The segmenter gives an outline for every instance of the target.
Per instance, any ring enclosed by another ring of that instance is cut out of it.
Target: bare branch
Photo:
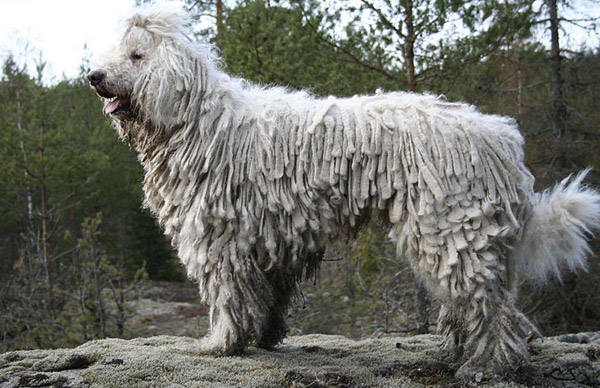
[[[318,27],[313,24],[308,17],[306,17],[307,14],[303,8],[300,9],[305,18],[306,24],[313,32],[315,32],[318,38],[321,42],[326,44],[331,47],[332,47],[346,55],[352,61],[346,61],[342,58],[339,60],[351,63],[355,63],[370,70],[374,71],[381,74],[387,78],[394,81],[398,81],[398,77],[394,74],[389,72],[382,68],[374,65],[365,61],[360,58],[347,47],[336,42],[331,39],[327,39],[323,34],[319,33]]]
[[[366,7],[374,12],[378,15],[381,22],[388,27],[393,30],[397,34],[404,39],[406,38],[406,35],[389,20],[383,13],[380,9],[376,7],[370,2],[366,0],[361,0],[361,1]]]

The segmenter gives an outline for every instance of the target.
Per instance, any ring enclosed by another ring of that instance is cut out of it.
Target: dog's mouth
[[[105,82],[106,74],[100,71],[93,71],[88,74],[88,78],[90,81],[90,86],[95,92],[105,103],[103,110],[105,114],[119,117],[117,118],[124,119],[123,115],[131,113],[131,100],[129,96],[122,96],[114,93],[107,89]]]
[[[102,96],[105,98],[104,113],[115,116],[119,116],[131,112],[131,103],[129,97],[122,97],[114,95],[110,97],[108,96]]]

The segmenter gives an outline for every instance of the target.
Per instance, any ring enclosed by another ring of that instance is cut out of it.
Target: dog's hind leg
[[[439,353],[440,358],[451,363],[460,363],[464,353],[464,347],[466,336],[466,328],[457,311],[453,309],[450,303],[446,303],[441,305],[437,323],[437,331],[443,338]]]
[[[444,304],[438,322],[438,332],[444,336],[440,353],[447,360],[461,365],[456,375],[467,379],[481,372],[485,378],[503,377],[531,363],[525,339],[530,332],[537,332],[534,325],[516,308],[512,293],[514,272],[509,260],[517,228],[511,222],[502,208],[488,203],[471,201],[463,207],[459,200],[455,205],[447,208],[433,209],[430,214],[411,213],[403,222],[396,225],[393,234],[397,239],[398,251],[411,259],[416,272]]]
[[[513,296],[500,281],[493,281],[486,284],[486,294],[483,298],[469,299],[459,299],[452,301],[451,306],[457,310],[464,321],[463,332],[465,334],[463,346],[464,350],[462,361],[464,361],[457,372],[457,377],[470,379],[480,372],[486,379],[493,378],[513,378],[530,365],[530,358],[527,346],[526,337],[533,332],[537,334],[537,329],[515,306]]]
[[[452,291],[446,293],[438,321],[438,331],[443,337],[440,353],[447,360],[461,365],[456,376],[469,380],[480,372],[487,379],[510,377],[530,364],[530,358],[525,337],[532,333],[539,334],[533,324],[516,308],[514,298],[509,289],[506,269],[499,265],[494,272],[481,271],[488,276],[474,276],[472,288],[457,284],[453,287],[454,279],[459,282],[462,275],[457,273],[473,263],[466,260],[476,260],[475,255],[479,256],[479,263],[485,263],[485,258],[492,259],[497,253],[492,249],[477,253],[461,254],[462,258],[452,269],[449,284],[442,282],[438,291],[449,285]]]
[[[296,279],[284,270],[274,270],[266,274],[273,291],[273,302],[268,311],[262,326],[255,339],[257,346],[266,349],[271,349],[282,341],[288,331],[286,322],[286,318],[291,302],[292,297],[297,291],[297,286]]]
[[[508,377],[530,364],[530,358],[525,337],[532,333],[538,333],[534,325],[516,308],[514,298],[500,269],[488,278],[479,277],[473,288],[464,288],[456,293],[445,293],[446,297],[441,298],[443,303],[438,320],[438,331],[443,337],[439,355],[445,360],[459,366],[456,376],[468,380],[480,373],[487,379],[502,378]],[[464,259],[453,268],[453,272],[461,270],[466,264]],[[448,285],[444,282],[433,288],[439,293]],[[460,278],[460,275],[451,274],[449,279]]]

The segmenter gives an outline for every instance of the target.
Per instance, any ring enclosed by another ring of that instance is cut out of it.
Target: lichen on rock
[[[161,336],[128,340],[112,339],[92,341],[72,349],[14,351],[0,355],[0,388],[32,387],[105,388],[123,387],[134,388],[192,388],[253,387],[276,388],[350,388],[401,387],[406,388],[429,387],[459,387],[522,388],[534,386],[547,387],[600,387],[600,342],[595,340],[585,344],[561,342],[559,337],[533,341],[530,345],[534,368],[523,373],[522,382],[487,382],[484,375],[478,377],[481,382],[463,382],[453,378],[458,366],[440,362],[436,355],[442,338],[434,335],[421,335],[412,337],[368,339],[357,341],[340,336],[324,335],[291,336],[272,352],[250,347],[241,357],[213,357],[199,355],[195,349],[198,340],[187,337]]]

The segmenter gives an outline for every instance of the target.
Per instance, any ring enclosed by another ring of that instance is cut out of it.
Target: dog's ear
[[[139,97],[138,105],[144,112],[147,117],[151,118],[155,125],[168,130],[172,128],[179,127],[194,119],[191,115],[198,111],[198,107],[206,90],[206,69],[201,59],[190,46],[173,39],[164,38],[159,44],[140,77],[137,84],[135,95]]]

